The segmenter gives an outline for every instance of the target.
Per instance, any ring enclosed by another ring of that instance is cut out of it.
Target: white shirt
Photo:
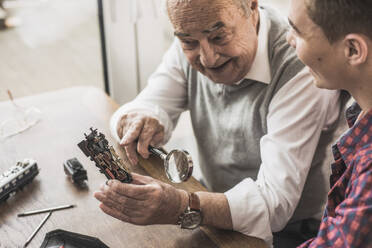
[[[230,207],[233,225],[233,229],[247,235],[260,238],[271,244],[272,240],[272,232],[280,231],[285,226],[292,215],[298,203],[315,151],[322,130],[325,130],[337,120],[339,113],[339,106],[338,101],[339,91],[319,90],[314,84],[308,69],[304,68],[278,91],[271,101],[267,119],[268,133],[261,138],[260,145],[262,163],[256,181],[247,178],[225,193]],[[186,107],[187,95],[186,88],[186,78],[182,71],[180,56],[183,52],[178,41],[175,41],[165,55],[163,61],[149,80],[146,88],[139,94],[135,100],[120,107],[111,119],[111,132],[119,142],[115,127],[123,114],[133,111],[145,111],[150,113],[165,126],[165,143],[169,138],[180,114]],[[245,78],[252,79],[262,83],[269,84],[271,80],[268,53],[268,33],[270,29],[269,22],[264,11],[260,11],[260,28],[258,36],[258,46],[255,58],[250,71]],[[316,104],[318,105],[322,103],[323,116],[317,116],[317,121],[310,117]],[[294,145],[298,147],[305,147],[308,152],[299,154]],[[303,87],[297,87],[300,81]]]

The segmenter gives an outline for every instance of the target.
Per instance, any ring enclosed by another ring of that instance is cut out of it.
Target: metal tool
[[[31,242],[33,238],[41,228],[48,219],[51,216],[52,212],[49,212],[47,216],[45,216],[45,217],[39,225],[29,237],[25,243],[23,247],[23,248],[27,247],[27,245]]]
[[[149,151],[153,154],[159,156],[163,160],[164,164],[165,171],[167,176],[170,181],[176,183],[180,183],[186,181],[191,177],[193,170],[193,162],[191,157],[187,151],[175,149],[176,150],[171,150],[168,154],[161,150],[155,147],[149,146]]]
[[[20,217],[27,216],[42,213],[56,211],[66,209],[75,207],[75,205],[63,205],[61,206],[54,207],[43,209],[37,210],[25,212],[26,213],[21,213],[16,216]]]

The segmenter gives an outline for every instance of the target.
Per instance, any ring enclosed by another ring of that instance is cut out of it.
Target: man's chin
[[[215,83],[220,84],[228,85],[232,85],[237,83],[244,78],[238,77],[231,77],[231,75],[227,76],[220,76],[210,75],[206,75],[207,77]]]

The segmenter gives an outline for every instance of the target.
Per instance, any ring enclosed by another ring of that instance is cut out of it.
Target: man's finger
[[[133,223],[131,217],[128,216],[124,213],[114,208],[112,208],[102,203],[99,206],[103,212],[117,219],[124,221],[124,222]]]
[[[95,192],[94,195],[95,198],[103,203],[107,206],[111,208],[117,209],[119,211],[127,213],[128,216],[135,217],[139,217],[143,216],[143,211],[148,209],[148,205],[147,207],[145,200],[139,200],[127,197],[124,196],[112,190],[107,190],[107,189],[100,192]]]
[[[153,183],[155,179],[149,176],[147,176],[132,172],[131,175],[133,180],[131,184],[142,185],[146,185],[151,184]],[[115,180],[118,182],[121,182],[119,181]]]
[[[124,130],[128,129],[126,128],[128,116],[127,114],[124,114],[121,118],[117,125],[116,130],[118,135],[120,139],[122,139],[124,135]]]
[[[103,192],[99,191],[98,191],[94,193],[94,197],[99,201],[112,208],[114,208],[120,211],[124,209],[117,208],[122,206],[117,202],[116,202],[107,197],[107,194]]]
[[[144,125],[144,121],[142,120],[138,120],[134,122],[133,122],[128,130],[123,137],[120,142],[120,145],[128,145],[131,143],[135,142],[138,138],[140,134],[142,131]]]
[[[121,140],[123,137],[123,126],[119,125],[118,124],[117,131],[118,136]]]
[[[137,154],[135,148],[136,150],[136,143],[132,143],[124,147],[126,152],[126,154],[128,158],[132,164],[132,165],[136,165],[138,163],[138,159]]]
[[[141,185],[150,184],[153,180],[153,178],[139,174],[135,173],[131,173],[132,177],[132,184]]]
[[[138,200],[146,200],[149,194],[154,190],[153,185],[147,185],[149,184],[144,185],[128,184],[122,183],[116,180],[113,180],[109,187],[116,192],[121,195]],[[141,178],[141,182],[143,182],[142,180]]]
[[[138,202],[145,200],[144,199],[140,199],[132,198],[126,194],[126,190],[127,190],[126,186],[127,184],[122,183],[116,180],[115,181],[111,181],[108,185],[102,185],[100,189],[106,198],[119,203],[123,206],[134,206],[139,207],[144,205],[139,203]]]
[[[116,130],[117,134],[120,139],[122,139],[123,135],[123,119],[122,119],[117,123]]]
[[[160,126],[158,121],[154,119],[149,119],[151,118],[147,119],[146,119],[142,132],[140,133],[139,140],[137,147],[138,152],[145,158],[148,158],[149,154],[148,147],[153,138],[153,137],[158,129],[159,125]]]
[[[151,145],[156,147],[157,146],[163,141],[164,137],[164,130],[160,130],[162,131],[158,131],[157,134],[156,132],[150,144]]]

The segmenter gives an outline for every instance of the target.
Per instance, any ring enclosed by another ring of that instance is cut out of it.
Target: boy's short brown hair
[[[367,36],[372,40],[372,0],[307,0],[306,3],[307,11],[309,16],[312,21],[322,28],[325,35],[331,43],[337,41],[349,33],[359,33]]]

